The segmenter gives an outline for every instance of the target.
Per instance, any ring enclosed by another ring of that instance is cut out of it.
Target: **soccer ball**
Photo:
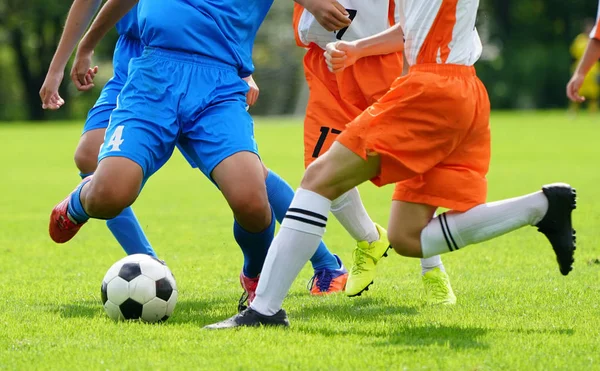
[[[104,308],[109,317],[116,321],[121,320],[127,320],[140,319],[146,322],[166,321],[172,313],[176,304],[178,295],[176,282],[171,272],[167,266],[155,258],[144,254],[135,254],[126,257],[113,264],[104,277],[101,288],[101,297]]]

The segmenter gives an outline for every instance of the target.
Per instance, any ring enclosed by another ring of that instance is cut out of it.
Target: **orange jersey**
[[[398,0],[399,22],[405,34],[405,55],[410,65],[427,63],[472,65],[481,57],[482,45],[475,26],[479,0],[460,0],[456,1],[440,0]]]
[[[325,30],[316,20],[312,14],[296,3],[294,7],[293,25],[297,45],[306,47],[314,43],[323,49],[325,49],[327,43],[334,42],[339,40],[352,41],[374,35],[385,30],[396,23],[397,14],[395,0],[338,0],[340,4],[344,6],[348,12],[352,22],[349,27],[333,32]]]
[[[371,36],[386,29],[396,22],[396,8],[394,0],[341,0],[354,20],[349,28],[335,33],[327,31],[318,24],[312,15],[299,5],[295,5],[293,22],[298,45],[309,49],[304,58],[304,70],[309,89],[309,96],[304,123],[304,157],[306,166],[328,150],[339,134],[344,130],[346,125],[386,93],[393,82],[402,72],[403,62],[401,53],[363,58],[339,74],[333,74],[328,70],[323,53],[326,44],[339,39],[350,40]]]
[[[370,153],[377,153],[381,160],[380,174],[372,180],[378,186],[396,182],[394,200],[417,203],[463,211],[485,202],[487,191],[486,177],[490,159],[489,101],[485,87],[476,76],[473,64],[480,56],[482,48],[474,26],[478,0],[401,0],[399,12],[406,39],[405,54],[412,65],[408,75],[398,78],[386,94],[349,124],[337,140],[365,160]]]
[[[589,37],[598,40],[600,40],[600,0],[599,2],[596,21],[595,24],[595,25],[590,33]]]

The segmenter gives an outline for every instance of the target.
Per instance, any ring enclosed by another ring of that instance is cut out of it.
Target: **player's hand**
[[[354,43],[350,42],[338,41],[326,45],[326,50],[324,54],[328,68],[331,72],[336,73],[343,71],[347,67],[353,65],[359,57],[357,48]]]
[[[64,100],[59,96],[58,90],[64,76],[64,74],[62,71],[58,72],[50,72],[50,70],[47,74],[39,93],[42,103],[42,108],[44,109],[57,110],[64,104]]]
[[[76,54],[75,58],[71,72],[71,78],[77,89],[81,91],[86,91],[92,89],[94,85],[93,81],[95,76],[98,71],[98,66],[91,68],[91,59],[94,51],[89,52],[78,50]]]
[[[242,79],[247,82],[250,88],[248,92],[246,97],[248,106],[253,106],[256,102],[259,96],[259,88],[258,86],[251,75]]]
[[[349,14],[344,7],[337,0],[305,0],[298,2],[314,16],[318,23],[328,31],[335,31],[349,26],[351,22],[349,18]]]
[[[580,103],[585,101],[585,98],[579,95],[579,91],[584,81],[585,77],[583,74],[575,73],[567,84],[566,93],[569,99],[574,102]]]

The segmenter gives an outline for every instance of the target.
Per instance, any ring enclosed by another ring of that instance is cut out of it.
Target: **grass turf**
[[[575,215],[578,240],[575,269],[567,278],[559,274],[553,252],[542,235],[528,227],[508,235],[443,257],[459,301],[455,307],[427,307],[421,300],[420,262],[393,255],[381,262],[376,282],[364,296],[350,299],[342,295],[310,297],[305,286],[312,273],[308,265],[301,273],[284,304],[293,326],[289,329],[246,329],[216,332],[202,330],[202,326],[233,315],[241,290],[237,279],[243,258],[232,237],[232,215],[216,189],[197,171],[190,169],[178,154],[150,180],[134,208],[159,256],[165,259],[177,277],[181,296],[172,318],[164,324],[114,323],[106,317],[99,302],[101,278],[112,263],[124,255],[101,220],[90,222],[73,241],[65,245],[53,245],[47,234],[47,220],[50,209],[79,182],[71,157],[79,136],[80,123],[0,124],[2,171],[0,211],[0,369],[415,369],[574,369],[600,369],[600,230],[600,174],[598,170],[600,129],[597,118],[583,115],[572,121],[562,112],[493,114],[493,157],[489,179],[489,201],[536,191],[542,184],[566,180],[578,188],[579,203]],[[256,135],[264,161],[296,187],[302,175],[302,130],[298,119],[257,119]],[[392,189],[364,185],[360,190],[373,219],[386,225]],[[333,217],[325,237],[330,248],[349,264],[353,242]]]

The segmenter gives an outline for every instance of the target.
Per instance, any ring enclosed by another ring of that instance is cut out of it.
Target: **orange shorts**
[[[339,142],[360,156],[366,159],[368,153],[377,153],[381,159],[380,174],[371,181],[378,186],[397,182],[393,199],[464,211],[485,202],[487,194],[486,176],[490,160],[489,99],[485,88],[476,75],[473,67],[452,65],[424,64],[411,67],[408,75],[398,78],[393,84],[389,92],[348,125],[342,135],[337,137]]]
[[[316,45],[311,45],[304,58],[304,70],[310,91],[304,124],[304,157],[306,166],[328,150],[336,138],[345,128],[347,124],[353,120],[388,91],[394,81],[402,72],[403,61],[401,53],[382,56],[374,56],[358,60],[356,64],[338,74],[331,73],[328,69],[323,55],[324,51]]]

